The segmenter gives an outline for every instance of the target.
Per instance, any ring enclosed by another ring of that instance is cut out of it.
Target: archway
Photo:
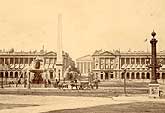
[[[135,75],[134,72],[132,72],[131,77],[131,79],[135,79]]]
[[[138,71],[136,74],[136,79],[140,79],[140,73]]]
[[[13,78],[13,72],[10,72],[10,78]]]
[[[143,71],[142,75],[142,79],[145,79],[145,73]]]
[[[126,77],[127,77],[128,80],[130,77],[130,73],[128,72]]]
[[[18,72],[15,72],[15,78],[18,78]]]

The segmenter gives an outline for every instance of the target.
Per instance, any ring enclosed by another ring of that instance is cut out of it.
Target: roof
[[[115,54],[109,51],[107,51],[100,49],[102,50],[96,50],[93,54],[92,56],[99,56],[97,55],[106,56],[112,56],[113,55],[114,57]]]

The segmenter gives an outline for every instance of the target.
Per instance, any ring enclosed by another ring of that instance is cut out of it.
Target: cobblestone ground
[[[8,108],[2,109],[1,108],[0,113],[38,113],[51,111],[55,110],[68,109],[83,108],[95,106],[104,105],[116,104],[125,103],[139,102],[154,101],[165,102],[165,99],[151,99],[147,97],[149,96],[136,96],[126,97],[124,96],[108,98],[107,96],[106,98],[100,97],[80,97],[54,96],[46,96],[28,95],[0,95],[0,103],[4,105],[9,105],[7,104],[14,105],[30,105],[28,106],[21,106],[13,107],[9,109]],[[36,105],[34,106],[31,105]]]

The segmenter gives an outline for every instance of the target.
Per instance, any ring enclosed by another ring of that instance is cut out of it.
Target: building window
[[[10,64],[14,64],[13,58],[10,58]]]
[[[140,79],[140,73],[138,73],[140,72],[136,73],[136,79]]]
[[[0,64],[4,64],[4,58],[0,58]]]
[[[106,69],[110,69],[110,63],[111,65],[110,59],[105,59],[105,67]]]
[[[5,64],[9,64],[9,59],[7,58],[5,58]]]
[[[136,64],[140,64],[140,58],[136,58]]]
[[[18,72],[15,72],[15,78],[18,78]]]
[[[5,72],[5,78],[8,78],[8,72]]]
[[[53,72],[50,72],[50,79],[53,79]]]
[[[111,80],[112,79],[114,78],[113,73],[110,74],[110,75]]]
[[[121,73],[121,78],[124,79],[125,74],[123,73]]]
[[[106,71],[105,75],[105,79],[109,79],[108,74]]]
[[[20,58],[20,64],[23,64],[23,58]]]
[[[150,79],[150,73],[147,73],[147,79]]]
[[[135,79],[135,75],[134,72],[132,72],[131,77],[131,79]]]
[[[0,71],[0,77],[2,78],[4,76],[2,71],[1,73]]]
[[[126,64],[130,64],[130,58],[126,58]]]
[[[15,64],[19,64],[18,59],[19,58],[15,58]]]
[[[135,64],[135,58],[131,58],[131,64]]]
[[[104,62],[105,64],[104,60],[105,61],[102,57],[100,60],[100,68],[103,69],[104,69]]]
[[[28,58],[25,58],[25,64],[28,64]]]
[[[13,78],[13,72],[10,72],[10,78]]]
[[[121,58],[121,66],[125,64],[125,58]]]
[[[145,73],[142,73],[142,79],[145,79]]]
[[[141,64],[145,64],[145,58],[141,58]]]
[[[101,74],[101,79],[103,79],[103,74]]]
[[[130,77],[130,73],[127,73],[127,79],[131,78]]]

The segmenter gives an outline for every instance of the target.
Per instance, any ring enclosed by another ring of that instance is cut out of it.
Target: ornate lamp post
[[[151,57],[152,55],[151,61],[151,65],[149,66],[151,69],[151,81],[149,85],[149,96],[152,97],[159,97],[159,85],[157,79],[157,68],[158,70],[160,66],[158,65],[156,55],[156,43],[158,42],[155,37],[156,35],[157,34],[153,31],[151,34],[153,38],[150,40],[151,46]]]

